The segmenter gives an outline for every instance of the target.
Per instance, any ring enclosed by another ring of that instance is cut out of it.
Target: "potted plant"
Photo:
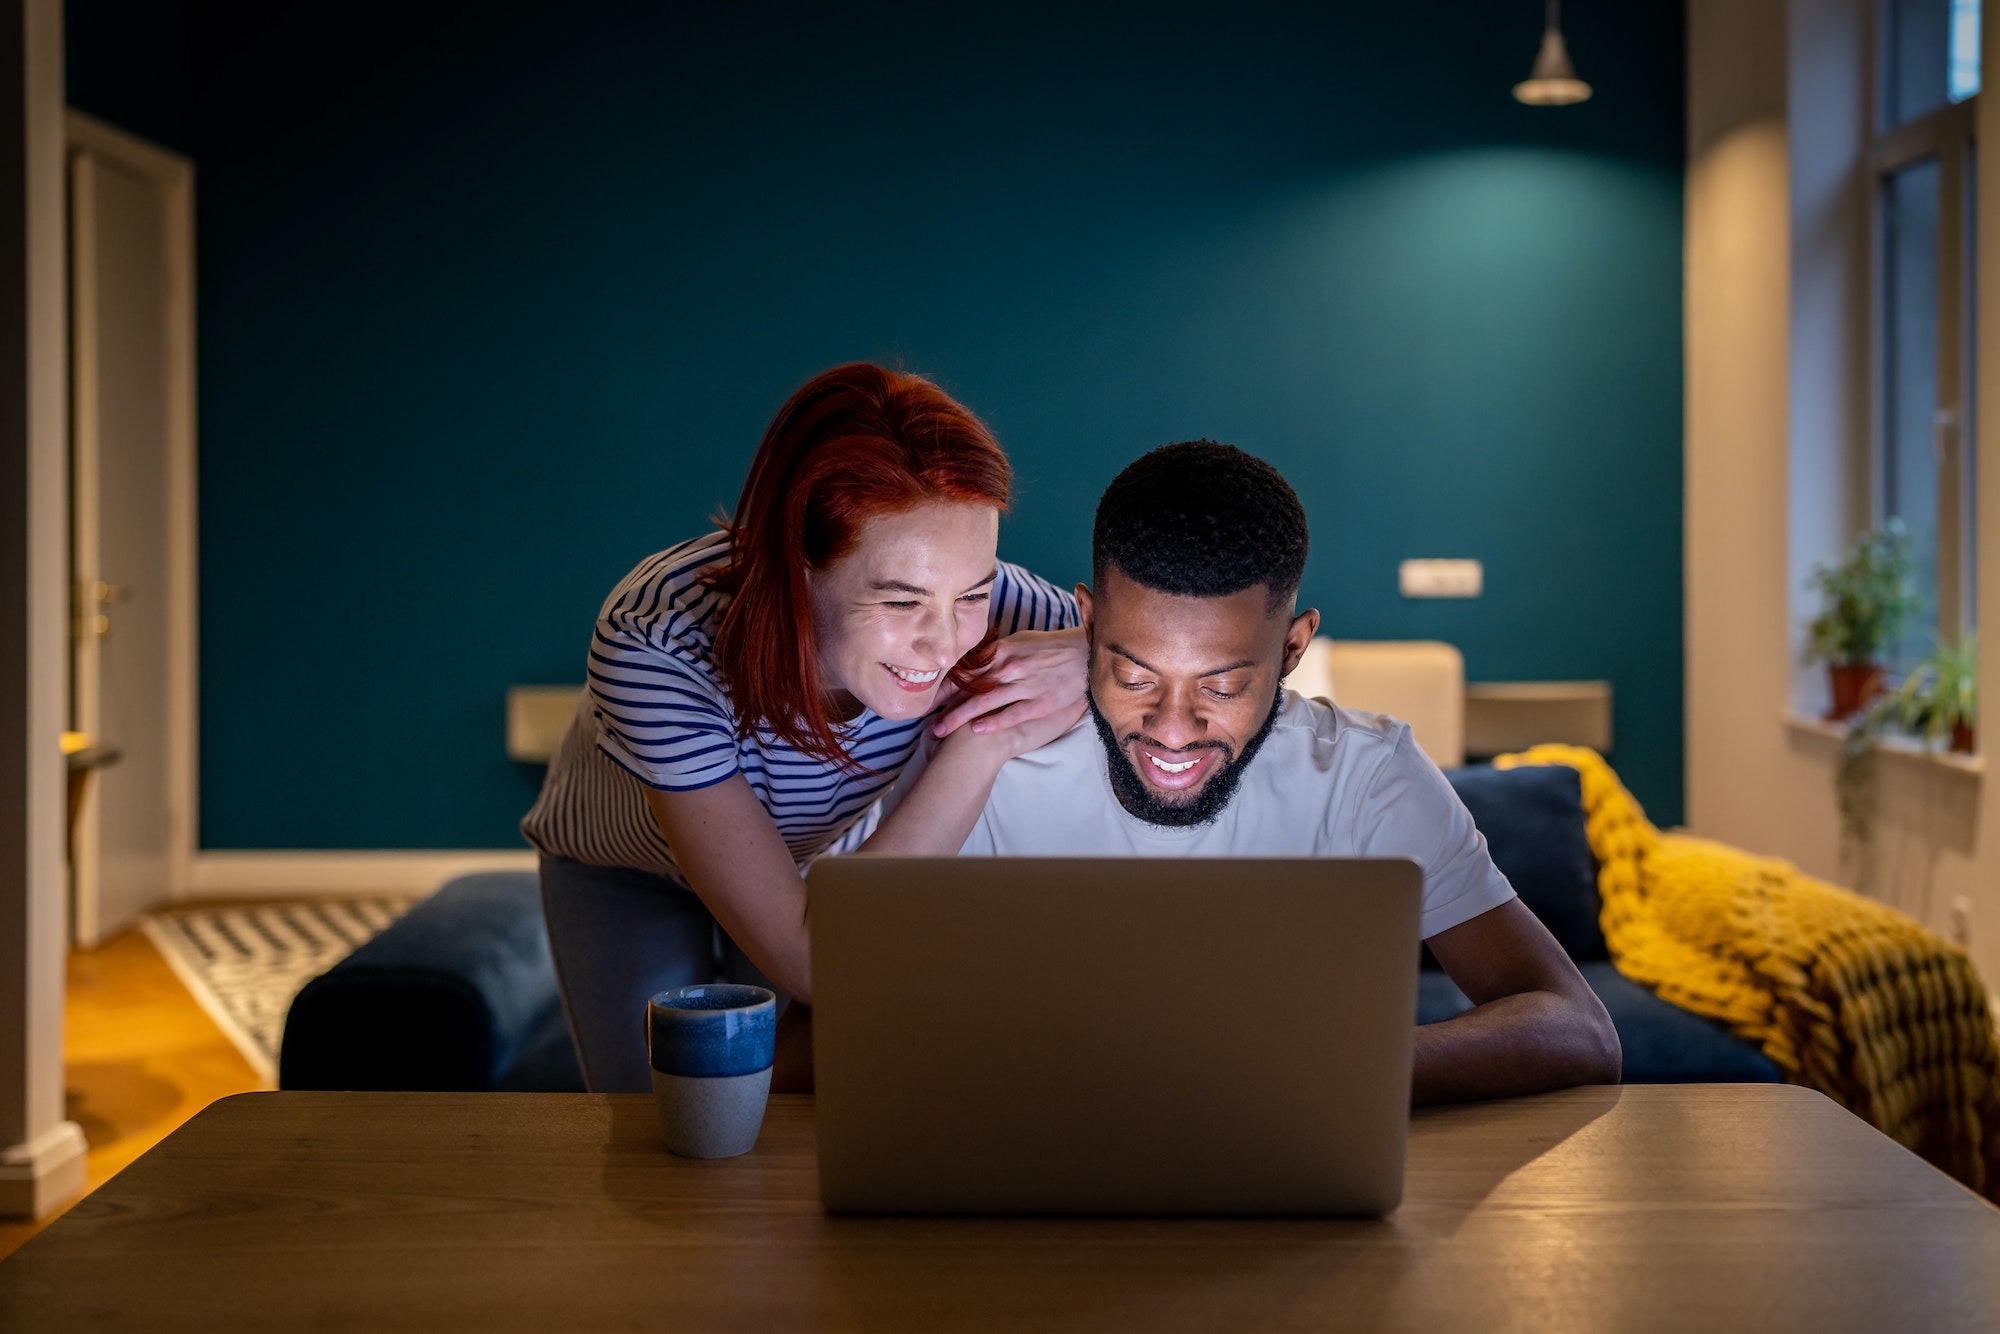
[[[1945,744],[1952,751],[1970,753],[1974,748],[1977,717],[1977,653],[1975,637],[1968,632],[1955,644],[1940,644],[1911,672],[1893,693],[1891,717],[1896,724],[1914,736],[1921,736],[1932,749]]]
[[[1920,738],[1933,749],[1944,743],[1954,752],[1971,753],[1975,748],[1977,713],[1977,653],[1975,637],[1969,632],[1952,645],[1939,644],[1893,691],[1878,696],[1850,720],[1835,770],[1835,788],[1843,835],[1855,846],[1869,843],[1869,790],[1867,762],[1880,735],[1894,728]]]
[[[1900,521],[1891,517],[1881,527],[1864,532],[1838,564],[1815,566],[1807,584],[1821,596],[1821,610],[1809,624],[1808,661],[1824,661],[1829,667],[1832,701],[1828,719],[1845,719],[1858,713],[1883,689],[1882,653],[1898,639],[1921,604],[1911,580],[1912,556],[1909,536]]]

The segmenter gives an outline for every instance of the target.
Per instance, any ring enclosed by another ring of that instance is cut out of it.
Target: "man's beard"
[[[1231,800],[1244,772],[1272,729],[1282,707],[1283,693],[1280,685],[1264,723],[1237,756],[1222,742],[1205,742],[1183,748],[1167,747],[1134,732],[1121,741],[1088,692],[1087,700],[1094,723],[1107,753],[1110,784],[1121,806],[1132,816],[1159,827],[1189,827],[1214,821]],[[1135,741],[1165,750],[1217,749],[1223,752],[1220,768],[1213,772],[1191,800],[1171,802],[1151,789],[1136,768],[1125,745]]]

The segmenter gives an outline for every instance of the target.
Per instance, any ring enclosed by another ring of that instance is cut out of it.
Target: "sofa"
[[[563,1017],[533,872],[492,872],[454,879],[300,992],[288,1012],[279,1065],[279,1086],[288,1089],[375,1089],[577,1091],[583,1084]],[[1495,862],[1575,962],[1608,1009],[1623,1042],[1625,1082],[1782,1082],[1773,1061],[1716,1023],[1669,1003],[1618,973],[1599,925],[1598,866],[1587,839],[1579,773],[1563,765],[1501,769],[1481,765],[1450,770],[1447,775],[1487,840]],[[1416,995],[1418,1022],[1442,1020],[1471,1006],[1426,952]]]
[[[1623,1078],[1626,1083],[1783,1082],[1782,1070],[1758,1049],[1734,1036],[1722,1025],[1670,1003],[1617,971],[1601,927],[1597,860],[1587,839],[1580,772],[1563,764],[1502,769],[1480,764],[1447,771],[1447,776],[1485,838],[1496,865],[1568,954],[1608,1010],[1623,1045]],[[1419,1023],[1442,1021],[1472,1005],[1426,953],[1419,975],[1417,1016]]]
[[[282,1089],[485,1091],[583,1091],[583,1079],[562,1010],[534,871],[480,873],[453,879],[301,990],[290,1006],[281,1043],[278,1077]]]

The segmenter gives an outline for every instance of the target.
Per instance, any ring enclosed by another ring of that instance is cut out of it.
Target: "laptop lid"
[[[1421,872],[1409,859],[853,858],[823,858],[809,870],[817,1118],[821,1199],[830,1211],[1381,1215],[1400,1201],[1410,1100]]]

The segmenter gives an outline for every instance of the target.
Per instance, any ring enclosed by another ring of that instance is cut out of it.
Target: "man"
[[[1470,1012],[1416,1031],[1413,1097],[1420,1102],[1492,1097],[1619,1079],[1620,1042],[1603,1006],[1563,951],[1496,869],[1463,804],[1402,723],[1302,698],[1281,688],[1319,627],[1318,611],[1294,612],[1308,546],[1305,514],[1293,490],[1272,466],[1232,447],[1200,440],[1156,449],[1121,472],[1099,502],[1093,540],[1093,586],[1076,589],[1089,640],[1088,717],[1046,746],[1005,763],[961,852],[987,855],[1407,856],[1424,869],[1421,933],[1452,981],[1475,1003]],[[897,787],[905,790],[922,764],[913,761]]]

